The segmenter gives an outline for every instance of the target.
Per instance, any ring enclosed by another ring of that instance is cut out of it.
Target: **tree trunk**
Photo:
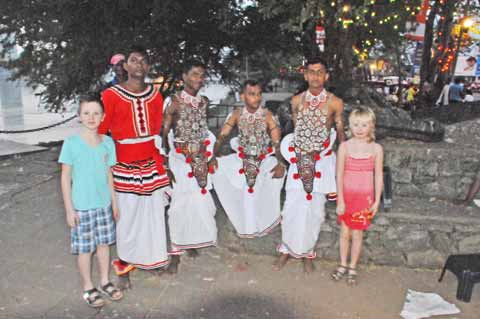
[[[435,67],[434,73],[439,75],[438,76],[435,82],[435,92],[437,96],[442,89],[449,76],[449,72],[442,72],[441,69],[447,58],[449,54],[448,55],[447,49],[452,49],[455,45],[451,38],[451,32],[453,21],[453,17],[456,1],[449,0],[444,3],[442,10],[442,15],[444,18],[443,22],[441,21],[438,29],[441,33],[440,40],[440,45],[443,50],[438,52],[438,55],[435,60]],[[443,63],[437,63],[440,59]]]
[[[427,81],[431,82],[433,77],[432,73],[431,56],[431,50],[433,42],[434,32],[434,21],[437,14],[439,10],[440,5],[440,1],[436,0],[433,5],[427,19],[425,27],[424,44],[423,49],[421,66],[420,71],[420,89],[422,92],[423,84],[426,80]]]

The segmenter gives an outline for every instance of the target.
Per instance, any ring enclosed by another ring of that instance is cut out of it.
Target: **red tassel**
[[[242,153],[244,152],[244,148],[240,146],[239,145],[238,150],[241,154]]]
[[[260,160],[264,160],[266,156],[264,155],[266,154],[260,154],[259,157]]]
[[[309,192],[306,196],[306,199],[310,201],[311,199],[312,201],[312,196]]]
[[[244,169],[242,168],[241,169],[240,168],[238,172],[240,173],[238,174],[244,174]]]
[[[297,159],[294,157],[292,157],[291,159],[290,157],[290,161],[292,164],[297,162]]]
[[[203,189],[202,187],[201,192],[204,196],[207,192],[208,191],[204,188]]]
[[[315,177],[317,178],[321,178],[322,175],[320,171],[316,172],[315,173]]]
[[[323,147],[326,148],[330,145],[330,140],[328,139],[323,142]]]
[[[268,147],[267,150],[268,154],[269,153],[273,152],[273,148],[272,147]]]
[[[190,172],[186,175],[190,178],[193,178],[194,175],[193,172]]]
[[[214,174],[215,173],[215,169],[214,166],[210,166],[208,167],[208,171],[210,174]]]
[[[294,152],[295,150],[295,148],[291,146],[289,147],[288,148],[289,153],[290,152]]]
[[[211,156],[213,154],[209,151],[207,151],[206,150],[205,155],[207,158]]]
[[[245,159],[245,154],[242,152],[241,151],[238,155],[239,157],[243,159],[244,157]]]
[[[299,179],[300,177],[300,175],[298,173],[294,173],[293,176],[294,179]]]
[[[316,156],[313,158],[317,161],[321,159],[320,153],[319,155],[318,153],[314,155]]]
[[[182,149],[179,147],[176,148],[176,153],[182,153]]]
[[[254,191],[255,190],[251,187],[249,187],[248,190],[249,193],[253,193]]]
[[[204,141],[204,145],[207,146],[211,144],[210,139],[209,141],[208,139]]]
[[[186,157],[186,163],[189,164],[192,162],[192,158],[190,157]]]
[[[327,156],[331,155],[333,151],[331,149],[324,155]]]

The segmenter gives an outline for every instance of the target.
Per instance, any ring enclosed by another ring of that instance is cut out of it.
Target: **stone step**
[[[480,209],[456,206],[446,201],[440,200],[432,201],[406,197],[396,197],[393,202],[393,208],[386,212],[381,210],[370,227],[364,234],[364,244],[361,262],[369,263],[413,267],[437,268],[442,266],[447,256],[451,254],[478,252],[480,245]],[[217,221],[219,228],[219,244],[236,252],[246,251],[257,254],[277,255],[275,248],[281,241],[281,227],[277,227],[272,233],[262,238],[250,239],[239,239],[218,202]],[[339,256],[338,239],[339,227],[336,220],[335,205],[329,202],[326,211],[326,219],[321,228],[316,251],[318,257],[338,261]]]

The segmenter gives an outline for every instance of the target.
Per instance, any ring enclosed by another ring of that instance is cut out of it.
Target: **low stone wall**
[[[468,188],[480,166],[478,155],[478,147],[464,147],[449,143],[427,143],[397,140],[384,140],[385,162],[391,169],[393,186],[393,204],[390,212],[381,211],[365,235],[362,262],[413,267],[425,267],[434,268],[442,266],[447,256],[451,254],[480,252],[480,209],[453,205],[449,200],[464,197]],[[219,244],[234,250],[247,250],[254,253],[276,255],[275,248],[281,241],[280,227],[276,228],[272,234],[259,239],[241,240],[236,236],[232,227],[218,203],[220,208],[217,216],[220,234]],[[336,222],[335,203],[327,203],[326,221],[322,226],[317,247],[317,255],[322,258],[338,261],[338,235],[339,227]]]
[[[403,144],[396,142],[387,142],[384,144],[385,154],[385,164],[391,168],[393,183],[393,192],[394,196],[406,196],[430,198],[431,197],[451,199],[463,198],[476,173],[480,168],[479,153],[478,148],[470,148],[461,147],[446,142],[428,144],[411,142]]]
[[[441,267],[448,255],[460,253],[480,253],[480,210],[473,208],[463,208],[441,201],[431,201],[412,198],[403,198],[395,197],[394,202],[394,209],[388,212],[381,211],[374,220],[369,230],[365,232],[361,262],[388,265],[435,268]],[[237,252],[247,251],[258,254],[276,255],[275,247],[281,242],[281,227],[277,227],[272,233],[265,237],[254,239],[240,239],[235,235],[234,230],[223,211],[219,210],[217,217],[217,223],[219,227],[219,245]],[[326,222],[322,225],[317,247],[317,253],[318,257],[334,261],[338,261],[339,252],[338,243],[339,226],[337,225],[334,204],[329,203],[327,207]]]

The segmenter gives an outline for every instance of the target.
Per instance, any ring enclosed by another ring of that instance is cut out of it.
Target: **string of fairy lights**
[[[361,32],[364,36],[354,45],[353,50],[361,60],[367,59],[372,48],[376,46],[388,33],[397,34],[405,31],[407,21],[415,21],[419,12],[426,14],[431,9],[430,1],[414,0],[372,0],[356,1],[326,0],[320,10],[320,19],[322,23],[327,16],[334,14],[338,26],[348,32]],[[448,72],[455,58],[456,52],[462,46],[467,45],[469,41],[468,32],[464,32],[466,29],[466,22],[465,18],[456,17],[458,22],[452,31],[452,36],[455,41],[448,41],[451,43],[445,47],[440,43],[435,45],[435,49],[440,53],[436,55],[441,72]],[[445,8],[448,1],[456,1],[454,0],[438,0],[439,8],[436,18],[440,24],[446,19],[444,7]],[[442,30],[438,30],[435,37],[442,38]],[[459,45],[454,45],[459,41]],[[460,28],[464,28],[462,32]]]
[[[322,22],[327,14],[335,13],[337,21],[340,27],[346,31],[361,32],[367,36],[362,37],[360,42],[355,44],[354,49],[355,53],[363,60],[368,57],[368,53],[380,40],[381,36],[390,31],[397,33],[404,30],[406,20],[414,20],[416,15],[421,9],[421,0],[366,0],[362,3],[359,1],[352,2],[344,1],[331,1],[324,4],[325,7],[320,10],[320,17]]]

